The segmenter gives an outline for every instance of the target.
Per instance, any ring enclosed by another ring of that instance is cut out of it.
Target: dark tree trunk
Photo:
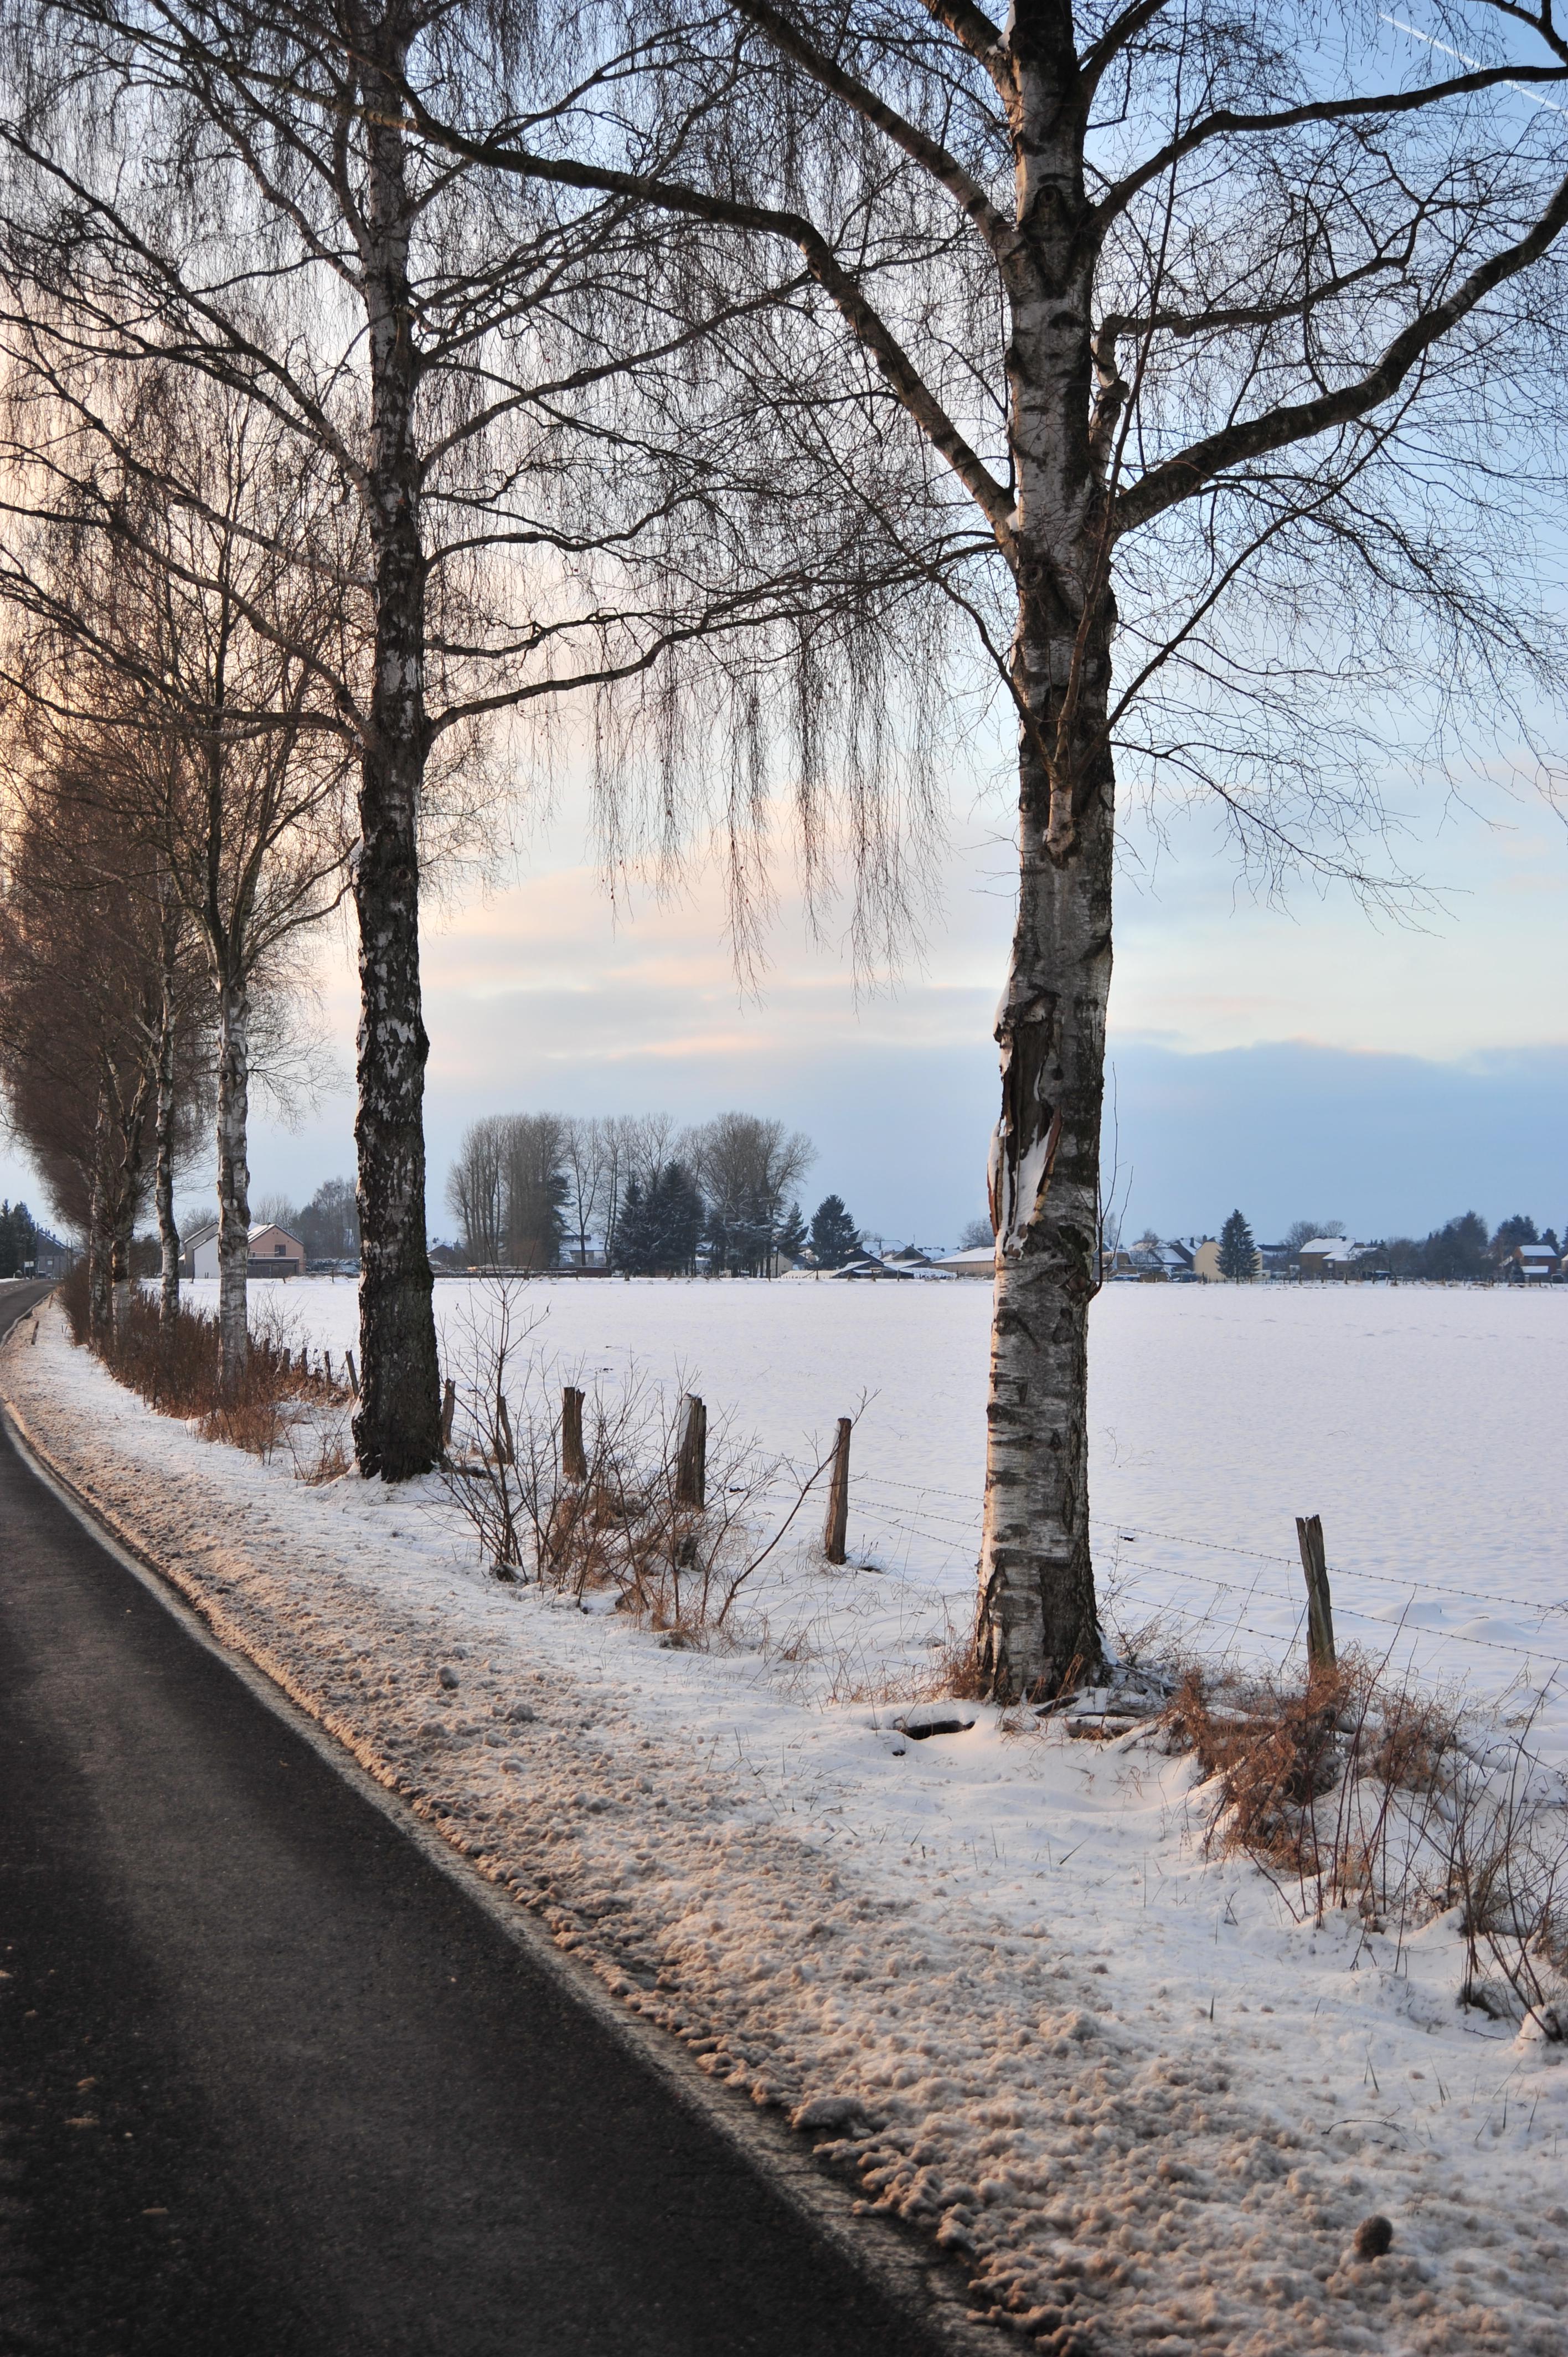
[[[250,1222],[248,1151],[249,1003],[244,986],[226,980],[220,986],[220,1034],[216,1131],[217,1158],[220,1383],[225,1396],[232,1394],[242,1383],[248,1361],[248,1271]]]
[[[160,1320],[171,1330],[178,1311],[180,1285],[180,1240],[174,1211],[174,1166],[176,1108],[174,972],[178,917],[172,892],[166,892],[156,1081],[155,1197],[161,1252]]]
[[[424,691],[425,561],[422,544],[414,414],[417,368],[407,266],[411,211],[395,92],[371,77],[368,92],[382,121],[371,133],[367,296],[371,399],[371,522],[375,576],[375,664],[360,795],[360,843],[355,877],[361,1000],[358,1050],[359,1205],[362,1243],[360,1300],[361,1399],[352,1427],[360,1470],[396,1481],[426,1471],[441,1458],[440,1390],[426,1232],[423,1092],[428,1045],[420,1004],[417,821],[427,737]]]
[[[101,1095],[95,1127],[93,1178],[90,1202],[88,1244],[89,1283],[89,1336],[95,1348],[102,1350],[111,1333],[113,1310],[112,1275],[112,1240],[109,1228],[106,1159],[108,1148],[108,1117],[105,1101]]]

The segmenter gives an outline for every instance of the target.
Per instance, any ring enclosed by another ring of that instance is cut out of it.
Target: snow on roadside
[[[1007,1728],[987,1709],[968,1734],[895,1747],[884,1710],[801,1699],[757,1652],[672,1652],[645,1631],[480,1577],[463,1528],[434,1482],[392,1491],[348,1478],[316,1489],[156,1415],[70,1342],[52,1307],[33,1348],[12,1337],[0,1389],[38,1446],[171,1576],[213,1623],[581,1954],[631,2007],[686,2040],[707,2072],[790,2115],[880,2202],[971,2259],[980,2309],[997,2308],[1044,2347],[1192,2352],[1560,2352],[1568,2338],[1568,2216],[1560,2184],[1568,2076],[1552,2051],[1455,2009],[1459,1943],[1447,1921],[1403,1944],[1339,1921],[1298,1927],[1250,1867],[1204,1859],[1191,1764],[1135,1739],[1106,1748]],[[1393,2251],[1371,2264],[1350,2255],[1354,2227],[1372,2211],[1393,2220]],[[869,1591],[871,1577],[797,1567],[832,1609],[845,1584]],[[884,1641],[891,1606],[868,1600],[867,1647]]]

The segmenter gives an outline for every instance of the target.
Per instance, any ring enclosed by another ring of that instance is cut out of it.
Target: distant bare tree
[[[575,1236],[580,1259],[585,1264],[590,1232],[605,1215],[609,1170],[614,1152],[607,1122],[596,1118],[567,1117],[562,1124],[562,1164],[567,1183],[566,1215],[568,1232]]]
[[[481,1267],[542,1271],[557,1265],[564,1229],[564,1210],[568,1200],[567,1135],[570,1125],[561,1115],[541,1114],[488,1117],[471,1125],[465,1135],[447,1182],[447,1201],[461,1227],[468,1257]]]
[[[510,1115],[505,1125],[506,1257],[511,1268],[542,1271],[555,1266],[559,1258],[568,1184],[564,1171],[566,1124],[559,1115],[545,1114]]]
[[[132,1230],[156,1180],[160,1194],[189,1155],[207,1062],[208,996],[190,987],[197,974],[189,936],[169,930],[153,862],[104,810],[79,794],[41,790],[25,774],[12,777],[5,812],[4,888],[0,895],[0,1080],[10,1125],[38,1163],[58,1213],[88,1241],[91,1331],[102,1343],[129,1303]]]
[[[768,1242],[781,1219],[785,1200],[800,1183],[816,1157],[816,1149],[803,1133],[788,1131],[780,1122],[731,1111],[683,1134],[676,1142],[675,1156],[695,1178],[706,1202],[711,1228],[716,1236],[745,1237],[740,1257],[748,1265],[760,1266],[768,1258]]]
[[[502,1263],[506,1229],[505,1160],[505,1122],[491,1115],[471,1125],[466,1132],[446,1182],[446,1201],[456,1220],[469,1259],[482,1268],[498,1268]]]

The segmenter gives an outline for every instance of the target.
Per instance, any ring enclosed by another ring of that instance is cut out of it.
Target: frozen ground
[[[1461,1949],[1452,1916],[1402,1942],[1339,1916],[1304,1923],[1247,1863],[1204,1854],[1210,1804],[1190,1764],[1136,1737],[1101,1749],[979,1710],[970,1733],[898,1747],[873,1695],[909,1678],[950,1596],[967,1609],[985,1289],[559,1286],[539,1286],[561,1359],[603,1369],[684,1359],[706,1395],[787,1448],[875,1389],[856,1445],[860,1556],[886,1567],[828,1573],[807,1545],[784,1563],[735,1651],[675,1652],[625,1621],[488,1582],[435,1485],[304,1484],[154,1415],[66,1340],[55,1313],[6,1347],[0,1387],[33,1435],[250,1654],[584,1955],[624,1999],[687,2040],[711,2072],[799,2119],[880,2201],[972,2257],[978,2294],[1045,2347],[1280,2357],[1295,2351],[1560,2354],[1568,2342],[1567,2071],[1552,2050],[1455,2006]],[[1122,1291],[1096,1307],[1097,1490],[1145,1605],[1278,1656],[1295,1629],[1292,1513],[1323,1512],[1341,1597],[1435,1604],[1419,1640],[1477,1677],[1543,1679],[1561,1343],[1563,1303],[1489,1295],[1215,1296]],[[277,1304],[337,1351],[353,1339],[350,1289],[295,1286]],[[1356,2222],[1376,2210],[1394,2222],[1392,2253],[1369,2265],[1348,2255]],[[1219,1557],[1219,1609],[1192,1567],[1196,1537],[1250,1555]]]

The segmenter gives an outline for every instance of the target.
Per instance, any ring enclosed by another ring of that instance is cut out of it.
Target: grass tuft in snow
[[[1535,1695],[1521,1711],[1475,1715],[1456,1697],[1388,1678],[1385,1665],[1354,1653],[1297,1684],[1189,1667],[1163,1724],[1168,1748],[1191,1752],[1213,1800],[1205,1842],[1211,1854],[1244,1853],[1265,1873],[1299,1922],[1349,1912],[1371,1932],[1396,1927],[1400,1938],[1452,1912],[1464,1937],[1466,1963],[1458,2000],[1554,2043],[1568,2040],[1568,1784],[1542,1761],[1530,1740],[1543,1698]]]

